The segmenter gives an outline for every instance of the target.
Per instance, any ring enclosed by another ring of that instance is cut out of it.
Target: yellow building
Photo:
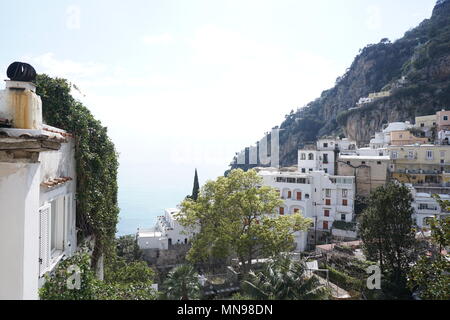
[[[418,128],[431,128],[437,125],[437,116],[435,113],[434,115],[430,115],[418,117],[415,118],[415,127]]]
[[[390,170],[392,178],[404,183],[421,184],[440,184],[450,182],[450,146],[440,145],[418,145],[390,146],[388,148],[391,160]]]
[[[383,92],[370,93],[368,97],[368,98],[372,99],[376,99],[385,97],[389,97],[391,94],[391,92],[389,91],[381,91]]]
[[[390,133],[391,137],[391,145],[397,146],[401,146],[415,144],[426,144],[430,142],[428,138],[422,138],[414,136],[411,132],[407,130],[402,130],[404,131],[395,131]]]
[[[386,184],[388,177],[388,171],[390,160],[389,156],[375,156],[353,155],[340,155],[337,162],[338,175],[349,176],[355,176],[356,195],[366,197],[377,188]]]

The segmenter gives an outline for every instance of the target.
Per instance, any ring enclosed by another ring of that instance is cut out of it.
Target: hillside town
[[[91,63],[87,69],[69,61],[55,63],[52,52],[40,59],[29,58],[30,63],[14,61],[5,68],[7,78],[0,90],[0,300],[181,300],[184,306],[167,307],[170,314],[208,317],[217,310],[190,306],[188,301],[223,301],[222,314],[256,315],[258,305],[262,314],[272,315],[272,300],[450,300],[450,0],[438,0],[430,17],[394,42],[385,38],[360,50],[350,68],[314,101],[287,114],[281,124],[274,127],[253,145],[235,153],[228,170],[213,174],[196,157],[193,185],[190,174],[195,166],[170,167],[165,150],[177,148],[172,140],[148,133],[151,127],[169,128],[176,140],[192,136],[195,144],[213,148],[203,138],[219,145],[217,138],[207,136],[215,124],[201,122],[204,136],[177,127],[197,117],[196,110],[178,114],[168,106],[181,101],[166,99],[148,113],[131,108],[147,100],[150,91],[166,82],[175,87],[182,84],[156,75],[147,80],[116,67],[109,76],[99,77],[107,69]],[[109,97],[93,94],[87,98],[82,90],[64,77],[76,68],[84,70],[83,77],[96,72],[100,81],[80,81],[89,88],[104,87]],[[112,95],[117,82],[124,91],[145,84],[145,95],[125,96],[124,100]],[[168,34],[158,37],[143,37],[146,45],[173,45],[175,40]],[[233,127],[240,112],[226,110],[215,119]],[[246,122],[258,122],[258,113],[269,113],[261,107],[247,116]],[[108,108],[91,110],[84,105],[104,100]],[[138,140],[161,145],[148,153]],[[174,118],[162,120],[157,113],[166,107]],[[118,158],[124,155],[128,159],[129,171],[118,172],[124,167]],[[151,158],[155,152],[163,158],[163,165]],[[200,103],[199,95],[191,93],[195,98],[186,105]],[[240,131],[237,142],[250,138]],[[125,220],[132,228],[130,233],[121,223]],[[189,175],[184,183],[178,170]],[[202,94],[209,91],[208,86],[200,87]],[[190,46],[205,42],[189,40]],[[194,59],[195,72],[201,63]],[[186,196],[186,184],[193,188]],[[231,112],[231,120],[221,120]],[[233,97],[235,103],[243,97]]]
[[[414,221],[419,231],[430,229],[426,219],[447,217],[450,213],[441,207],[431,195],[438,194],[441,199],[450,199],[450,145],[448,137],[450,133],[450,111],[443,110],[435,114],[417,117],[415,124],[404,122],[388,123],[381,132],[376,133],[368,146],[357,147],[357,143],[344,138],[321,138],[316,143],[298,151],[298,167],[279,168],[257,167],[258,174],[262,177],[265,185],[277,189],[284,204],[277,210],[280,215],[299,213],[314,220],[314,224],[308,233],[298,238],[296,251],[303,252],[308,248],[313,250],[315,244],[330,241],[357,240],[357,231],[355,204],[358,198],[366,198],[377,188],[391,181],[405,184],[413,194]],[[165,216],[158,217],[158,223],[155,229],[140,229],[137,234],[141,249],[166,249],[172,244],[187,243],[188,238],[181,236],[186,232],[176,222],[176,218],[167,212],[178,212],[178,209],[167,209]],[[344,225],[349,228],[340,229]],[[315,233],[318,238],[314,239]]]
[[[392,182],[406,185],[412,196],[413,221],[417,238],[430,238],[430,221],[434,219],[445,220],[450,216],[449,208],[441,207],[435,195],[442,200],[450,200],[450,145],[448,140],[450,111],[443,109],[435,114],[417,117],[415,123],[403,122],[387,123],[382,130],[375,134],[369,145],[358,147],[357,141],[351,141],[346,138],[321,138],[317,143],[298,150],[298,165],[294,167],[258,167],[254,168],[262,179],[264,185],[275,189],[283,203],[276,211],[279,216],[299,214],[312,219],[312,223],[308,230],[296,232],[294,252],[314,254],[326,250],[335,250],[325,246],[332,244],[361,248],[357,217],[362,213],[357,204],[367,198],[378,188]],[[178,209],[167,209],[164,216],[160,216],[155,227],[148,229],[139,229],[136,236],[139,247],[151,256],[162,255],[170,258],[160,260],[150,259],[153,263],[163,268],[165,263],[174,264],[183,261],[187,246],[194,234],[191,230],[186,229],[177,222],[178,216],[184,214]],[[181,251],[176,255],[169,252]]]
[[[294,233],[293,257],[306,254],[323,256],[323,252],[333,253],[339,247],[351,245],[354,250],[361,248],[358,218],[358,203],[369,197],[378,188],[392,182],[405,185],[412,196],[412,217],[417,237],[430,238],[430,221],[434,219],[443,220],[450,215],[449,211],[441,206],[435,195],[442,200],[450,200],[450,112],[443,109],[435,114],[417,117],[415,123],[403,122],[387,123],[381,131],[375,134],[369,145],[359,146],[357,142],[341,137],[337,138],[327,137],[298,150],[298,162],[296,167],[254,167],[261,180],[261,186],[270,187],[278,193],[281,204],[276,210],[276,215],[283,216],[300,215],[313,221],[308,228]],[[0,197],[3,209],[7,209],[1,217],[2,236],[12,242],[11,251],[2,251],[2,270],[15,270],[11,273],[2,272],[0,293],[3,299],[38,299],[38,289],[45,284],[45,275],[53,272],[60,261],[70,258],[76,251],[82,250],[77,241],[75,196],[76,176],[73,135],[64,130],[46,125],[42,120],[42,103],[32,82],[15,80],[6,80],[6,88],[0,92],[0,148],[1,162]],[[199,228],[187,228],[178,221],[184,214],[180,208],[165,209],[165,214],[158,217],[155,227],[138,229],[136,242],[146,262],[160,270],[170,268],[184,261]],[[237,284],[239,271],[234,268],[232,260],[221,266],[228,268],[229,286],[209,293],[231,293],[240,288]],[[335,299],[350,298],[349,293],[328,280],[328,286],[336,290]],[[270,257],[259,256],[253,263],[257,264]],[[204,283],[208,283],[208,276],[202,275]],[[20,190],[11,186],[20,186]]]

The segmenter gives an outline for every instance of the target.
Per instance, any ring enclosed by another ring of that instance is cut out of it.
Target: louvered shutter
[[[39,250],[39,272],[41,277],[48,270],[50,263],[50,239],[49,235],[50,229],[50,215],[51,205],[46,205],[39,209],[40,221]]]
[[[65,224],[64,229],[64,247],[63,249],[65,250],[70,247],[70,241],[72,234],[72,195],[66,195],[64,199],[65,205],[64,203],[65,208],[64,213],[64,220]]]

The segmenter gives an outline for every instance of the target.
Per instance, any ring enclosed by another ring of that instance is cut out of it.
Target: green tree
[[[135,261],[127,263],[123,258],[117,257],[114,261],[106,266],[105,271],[105,282],[112,283],[119,283],[132,284],[141,283],[152,284],[155,276],[155,272],[148,266],[146,262],[142,261]]]
[[[102,283],[96,279],[95,274],[91,269],[91,264],[90,257],[86,250],[82,250],[77,252],[74,256],[59,263],[52,276],[46,275],[45,283],[39,292],[40,298],[43,300],[91,300],[96,298],[97,287]],[[76,286],[76,282],[75,271],[79,271],[79,287]]]
[[[171,270],[168,275],[162,286],[163,298],[171,300],[191,300],[199,298],[201,289],[198,275],[193,266],[189,265],[180,265]]]
[[[415,266],[414,265],[409,274],[408,283],[409,287],[413,290],[417,290],[420,298],[430,300],[450,300],[450,257],[448,253],[444,253],[443,249],[450,247],[450,217],[442,217],[439,219],[431,219],[429,223],[431,228],[431,247],[428,254],[421,257]],[[450,201],[446,200],[441,200],[439,196],[435,196],[441,208],[447,212],[450,207]]]
[[[305,262],[295,262],[291,261],[287,258],[282,258],[279,260],[268,264],[263,271],[256,273],[252,271],[249,274],[249,278],[243,282],[243,288],[242,292],[243,296],[255,300],[318,300],[327,299],[329,295],[328,291],[319,281],[315,276],[306,274]]]
[[[410,264],[414,261],[414,253],[416,246],[415,234],[412,217],[414,210],[411,205],[413,199],[407,187],[403,185],[398,185],[394,183],[390,183],[377,189],[370,195],[368,207],[364,210],[361,216],[359,232],[363,243],[363,248],[366,255],[369,260],[379,262],[383,274],[387,276],[383,290],[394,297],[407,297],[409,293],[406,287],[406,275],[409,269]]]
[[[143,255],[142,250],[138,247],[137,239],[135,235],[124,235],[126,236],[121,236],[115,241],[116,245],[117,252],[117,256],[124,258],[126,262],[138,261],[142,261]]]
[[[243,273],[248,273],[251,265],[251,260],[259,254],[273,256],[293,248],[294,239],[293,232],[305,230],[311,225],[312,221],[298,214],[287,216],[280,216],[276,214],[276,209],[283,204],[277,191],[271,187],[263,186],[263,180],[254,169],[246,172],[239,169],[231,171],[227,177],[220,177],[215,181],[208,181],[202,188],[196,202],[188,198],[182,202],[179,223],[186,227],[199,230],[193,238],[192,245],[187,257],[189,261],[201,262],[211,258],[224,259],[236,255],[242,265]]]
[[[87,250],[81,250],[71,257],[59,263],[54,272],[51,276],[47,275],[45,284],[40,290],[40,298],[43,300],[155,300],[156,294],[152,287],[154,275],[154,271],[147,266],[144,262],[133,262],[127,265],[123,259],[113,268],[105,268],[105,281],[96,280],[95,274],[91,268],[91,257]],[[79,271],[79,288],[76,284],[77,282],[74,271]]]

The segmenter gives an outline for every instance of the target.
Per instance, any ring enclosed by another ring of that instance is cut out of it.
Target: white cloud
[[[382,24],[382,16],[380,7],[373,5],[368,7],[367,7],[366,11],[367,15],[366,25],[369,30],[377,30],[381,28]]]
[[[165,45],[172,44],[174,41],[174,39],[171,34],[167,33],[162,33],[164,34],[156,35],[151,35],[142,37],[142,42],[148,45]]]
[[[82,78],[90,78],[99,75],[106,71],[106,66],[95,62],[79,62],[68,59],[59,59],[55,58],[53,53],[49,52],[41,55],[23,57],[23,59],[33,65],[39,73],[45,73],[57,77],[64,77],[70,79],[75,78],[77,79]]]

